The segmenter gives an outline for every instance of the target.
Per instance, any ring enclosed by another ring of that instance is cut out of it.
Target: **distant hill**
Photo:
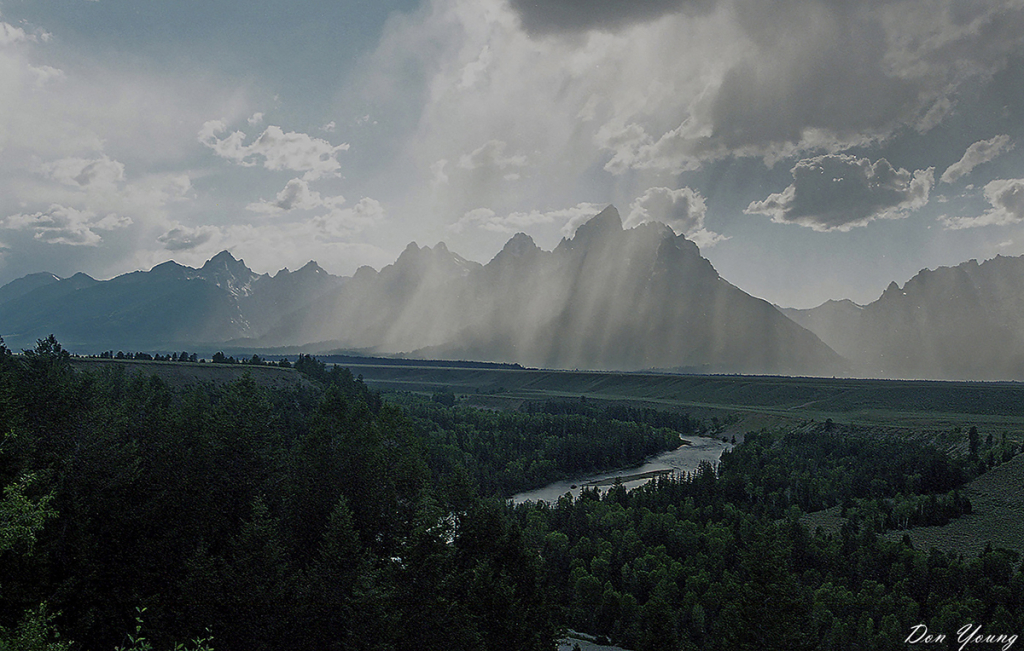
[[[872,377],[998,380],[1007,379],[1024,380],[1024,257],[998,257],[980,264],[975,259],[956,266],[921,271],[901,288],[894,281],[876,301],[862,307],[849,302],[830,302],[809,310],[782,310],[787,316],[815,333],[832,348],[854,362],[855,373]]]
[[[0,304],[15,299],[36,289],[42,287],[59,282],[61,278],[49,272],[41,272],[28,275],[15,280],[0,288]]]
[[[0,334],[11,349],[31,348],[36,340],[52,333],[69,349],[82,352],[99,352],[106,349],[171,350],[251,336],[263,331],[283,315],[302,309],[345,280],[322,271],[313,261],[294,273],[285,269],[274,276],[256,274],[225,250],[197,270],[168,261],[148,271],[131,272],[103,282],[80,273],[63,280],[51,274],[32,274],[0,288]]]

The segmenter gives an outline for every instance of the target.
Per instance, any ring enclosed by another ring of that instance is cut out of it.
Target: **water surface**
[[[631,468],[577,477],[572,479],[555,482],[541,488],[516,494],[510,499],[516,504],[528,501],[543,501],[554,504],[562,495],[569,493],[577,497],[585,486],[596,485],[599,490],[604,491],[610,487],[616,477],[623,478],[622,484],[628,489],[639,487],[652,479],[655,473],[672,473],[679,474],[696,471],[701,462],[706,461],[717,464],[723,451],[733,446],[718,439],[694,436],[680,436],[685,443],[675,450],[668,451],[650,458],[642,465]],[[637,474],[646,476],[629,479]]]

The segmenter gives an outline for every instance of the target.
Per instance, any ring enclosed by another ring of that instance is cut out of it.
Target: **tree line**
[[[1024,578],[1016,552],[988,548],[977,558],[913,548],[908,539],[888,543],[879,533],[957,518],[972,509],[962,492],[965,481],[1018,452],[1012,442],[968,439],[962,456],[915,439],[882,435],[824,423],[788,431],[751,433],[717,464],[680,478],[656,480],[639,489],[584,490],[578,498],[513,506],[504,497],[566,475],[634,463],[705,426],[686,415],[575,400],[531,404],[518,413],[469,408],[451,394],[382,396],[345,369],[302,355],[294,365],[312,382],[270,391],[248,375],[227,384],[174,388],[120,366],[75,373],[67,353],[52,336],[19,357],[0,345],[0,651],[312,649],[551,649],[566,625],[633,649],[899,649],[914,625],[949,634],[970,621],[1007,634],[1024,629]],[[832,532],[807,527],[804,513],[839,508],[843,525]]]
[[[173,390],[157,378],[128,373],[122,366],[83,374],[72,371],[67,354],[52,337],[20,357],[0,348],[0,485],[6,487],[0,515],[0,648],[79,649],[149,648],[284,649],[449,649],[550,649],[556,628],[541,587],[541,569],[501,502],[487,501],[440,480],[408,418],[344,369],[307,365],[326,382],[270,392],[248,376],[220,387],[205,385]]]

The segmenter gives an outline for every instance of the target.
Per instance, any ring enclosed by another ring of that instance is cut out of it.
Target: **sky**
[[[101,280],[170,260],[194,267],[225,249],[260,274],[298,268],[311,259],[338,276],[392,263],[411,240],[430,247],[441,241],[464,257],[486,264],[517,231],[550,250],[587,218],[613,203],[628,227],[653,219],[694,241],[727,281],[754,295],[786,307],[811,307],[831,298],[873,302],[892,280],[902,285],[921,269],[1024,253],[1024,0],[347,0],[178,0],[146,4],[127,0],[0,0],[0,284],[42,270],[66,277],[81,271]]]

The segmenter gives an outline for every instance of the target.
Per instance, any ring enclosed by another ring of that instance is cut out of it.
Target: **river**
[[[510,499],[516,504],[528,501],[543,501],[553,504],[564,494],[570,493],[577,498],[584,487],[596,485],[600,490],[607,490],[614,482],[615,478],[633,477],[633,479],[623,479],[622,484],[628,489],[636,488],[648,482],[655,476],[662,474],[694,472],[703,461],[717,463],[723,451],[732,448],[731,444],[712,438],[692,436],[680,436],[685,443],[678,448],[649,458],[642,465],[631,468],[579,477],[569,480],[555,482],[541,488],[516,494]]]

